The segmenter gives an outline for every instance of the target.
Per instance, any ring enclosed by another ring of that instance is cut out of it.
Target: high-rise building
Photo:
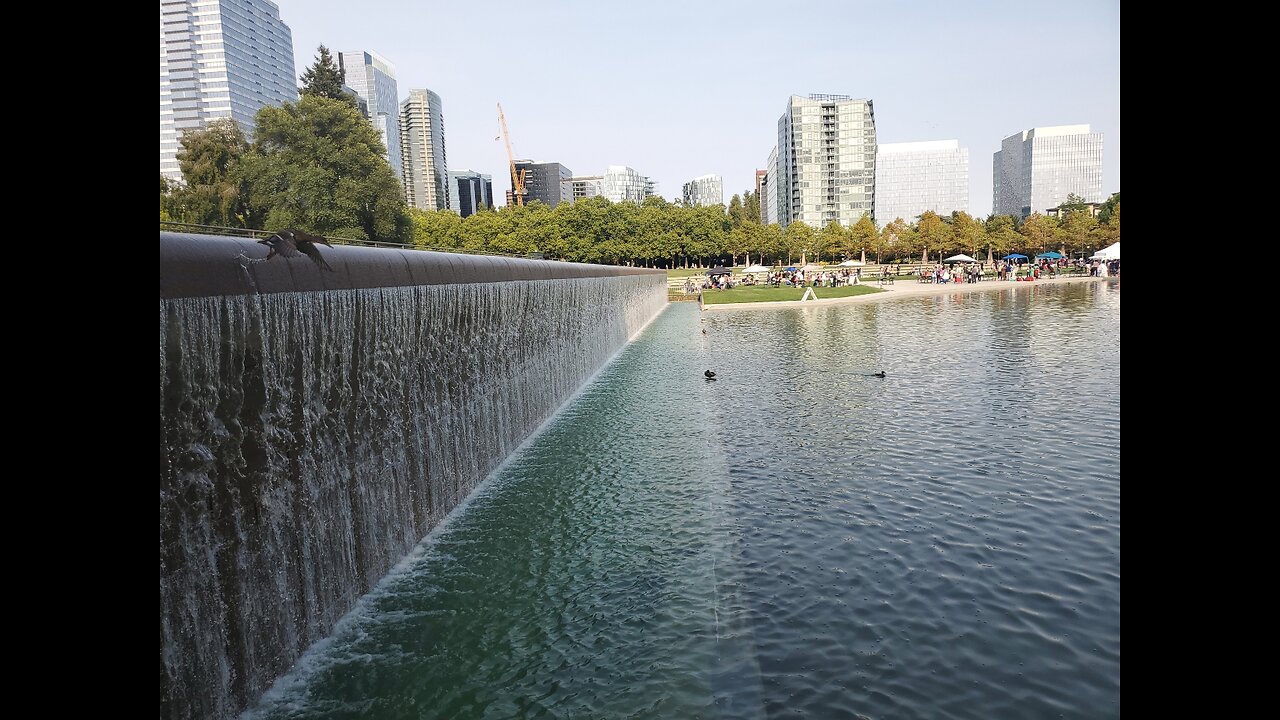
[[[723,195],[723,183],[720,175],[708,174],[694,179],[683,185],[683,201],[686,206],[708,206],[720,204],[724,204]]]
[[[231,117],[251,139],[255,124],[253,119],[260,107],[298,100],[291,31],[280,18],[278,6],[269,0],[160,0],[160,173],[173,179],[182,179],[176,156],[183,131],[199,129],[214,119]]]
[[[935,141],[902,143],[887,143],[878,145],[876,164],[875,217],[882,226],[898,218],[911,222],[927,210],[944,216],[956,211],[968,211],[968,149],[959,147],[958,140]]]
[[[482,206],[490,208],[494,207],[492,192],[492,180],[490,175],[469,170],[449,171],[450,208],[465,218],[473,214]]]
[[[875,158],[877,141],[872,101],[840,95],[811,94],[807,98],[791,95],[786,111],[778,122],[778,170],[776,184],[771,180],[770,185],[777,185],[779,215],[778,222],[783,225],[798,220],[818,229],[834,221],[850,227],[862,216],[875,213]]]
[[[770,152],[767,164],[765,194],[761,204],[761,211],[764,218],[762,222],[766,225],[780,223],[779,194],[778,189],[780,171],[778,161],[778,151],[776,145]]]
[[[1002,140],[1002,149],[993,154],[993,210],[994,214],[1024,217],[1058,206],[1072,193],[1089,202],[1102,202],[1102,188],[1103,134],[1090,132],[1089,124],[1033,128]]]
[[[401,158],[399,127],[399,99],[394,65],[375,53],[365,51],[339,52],[338,62],[345,75],[345,82],[364,103],[363,110],[378,132],[387,150],[386,157],[397,177],[402,181],[404,176]]]
[[[613,202],[622,202],[626,201],[640,203],[647,197],[656,193],[656,183],[648,177],[627,166],[609,166],[600,181],[600,194]]]
[[[449,209],[449,189],[444,127],[441,98],[436,93],[425,89],[410,90],[409,97],[401,103],[399,125],[404,187],[407,202],[410,207],[426,210],[438,210]]]
[[[537,162],[530,160],[515,160],[516,172],[524,171],[524,201],[526,205],[535,200],[539,201],[553,208],[562,202],[572,202],[572,192],[567,182],[572,176],[572,172],[566,167],[556,162]]]
[[[580,176],[578,177],[572,177],[565,181],[565,185],[569,188],[569,193],[572,202],[576,202],[588,198],[597,196],[601,194],[601,184],[602,176]]]
[[[756,182],[755,193],[756,200],[760,210],[760,221],[764,224],[766,215],[764,206],[765,188],[768,171],[764,169],[757,169],[755,172],[755,178]]]

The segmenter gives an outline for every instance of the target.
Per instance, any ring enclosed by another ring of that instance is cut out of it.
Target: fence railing
[[[322,236],[335,245],[346,245],[453,253],[460,254],[479,255],[528,259],[545,259],[539,254],[523,255],[440,246],[374,241],[333,236]],[[270,237],[275,231],[258,230],[166,221],[160,221],[160,230],[242,237],[248,237],[256,240]]]

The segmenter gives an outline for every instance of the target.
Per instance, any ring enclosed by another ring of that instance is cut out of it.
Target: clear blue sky
[[[335,51],[373,50],[395,64],[401,100],[414,88],[427,87],[442,96],[449,167],[493,174],[496,196],[510,187],[506,156],[499,134],[495,103],[503,104],[517,156],[565,163],[576,175],[600,174],[607,165],[628,165],[657,179],[662,196],[677,198],[685,181],[710,172],[724,176],[725,198],[754,187],[754,169],[765,167],[789,94],[842,94],[874,100],[880,143],[956,139],[970,151],[970,210],[984,218],[991,209],[992,156],[1004,137],[1035,126],[1087,123],[1104,135],[1104,195],[1120,190],[1120,8],[1118,0],[987,2],[829,0],[822,2],[736,0],[548,1],[277,0],[283,20],[292,30],[298,73],[312,62],[319,43]]]

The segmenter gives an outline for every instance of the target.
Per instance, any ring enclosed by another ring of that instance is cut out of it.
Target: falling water
[[[666,304],[663,276],[633,276],[160,300],[160,633],[161,717],[228,717],[242,709],[288,669],[306,647],[327,635],[340,617],[538,426]]]

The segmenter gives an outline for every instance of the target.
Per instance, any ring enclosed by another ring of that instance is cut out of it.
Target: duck
[[[704,376],[708,379],[715,379],[716,373],[710,370],[704,371]]]
[[[872,375],[875,377],[882,378],[886,378],[886,374],[883,370],[879,372]]]

